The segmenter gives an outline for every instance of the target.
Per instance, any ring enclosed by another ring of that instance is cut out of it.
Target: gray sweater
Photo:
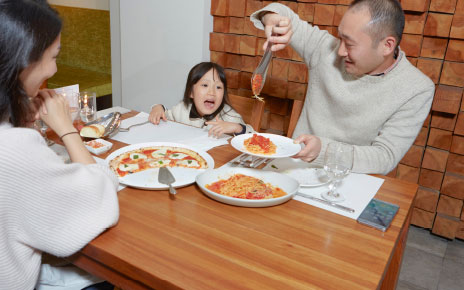
[[[257,17],[261,11],[271,11],[290,18],[294,32],[290,44],[303,58],[309,69],[310,75],[304,107],[294,132],[294,138],[304,134],[311,134],[320,137],[322,144],[321,153],[312,163],[322,165],[327,144],[331,142],[343,142],[355,145],[353,172],[387,174],[398,164],[415,140],[430,110],[435,88],[434,83],[408,61],[401,49],[398,63],[391,71],[381,76],[365,75],[358,77],[345,73],[344,62],[337,54],[340,41],[329,33],[300,19],[297,14],[284,5],[273,3],[252,14],[251,19],[256,27],[263,29],[263,25]]]

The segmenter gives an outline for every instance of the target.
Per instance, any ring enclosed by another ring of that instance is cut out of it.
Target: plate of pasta
[[[196,181],[202,191],[209,197],[217,201],[231,205],[247,207],[264,207],[273,206],[284,203],[292,198],[299,188],[299,184],[295,179],[280,173],[247,168],[231,168],[230,167],[204,171],[196,177]]]
[[[236,136],[231,140],[231,145],[236,149],[244,153],[255,156],[270,158],[281,158],[293,156],[301,150],[301,145],[293,143],[293,139],[283,136],[274,134],[264,133],[252,133],[248,134],[244,134]]]

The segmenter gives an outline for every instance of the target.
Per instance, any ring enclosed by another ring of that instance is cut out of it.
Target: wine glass
[[[321,194],[323,198],[333,202],[340,202],[346,199],[342,194],[337,191],[337,187],[340,182],[350,173],[353,166],[354,152],[353,145],[342,143],[336,142],[332,142],[334,143],[329,143],[325,153],[324,160],[324,169],[328,176],[330,181],[329,186],[329,191],[325,192]]]
[[[63,93],[63,94],[66,98],[68,100],[70,113],[71,113],[71,118],[72,122],[74,122],[79,114],[80,109],[79,108],[79,93],[75,92],[66,92],[68,93]]]
[[[39,119],[35,121],[34,126],[40,133],[45,140],[47,145],[50,146],[54,144],[55,144],[55,142],[47,138],[47,130],[48,126],[45,123],[45,122]]]
[[[81,120],[85,123],[95,120],[97,115],[96,94],[95,92],[85,91],[84,92],[80,92],[79,102],[80,116]]]

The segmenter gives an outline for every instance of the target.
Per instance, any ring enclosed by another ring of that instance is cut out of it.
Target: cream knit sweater
[[[400,51],[400,61],[391,71],[382,76],[365,75],[361,77],[356,77],[345,72],[343,59],[336,55],[340,41],[328,33],[302,20],[289,8],[281,4],[273,3],[252,14],[251,19],[256,27],[263,29],[263,25],[257,17],[261,11],[271,11],[290,18],[294,32],[290,44],[303,58],[310,71],[307,93],[303,110],[296,127],[293,138],[305,134],[312,134],[321,138],[322,150],[313,163],[318,165],[322,164],[327,144],[331,142],[342,142],[354,144],[355,154],[353,172],[386,174],[395,167],[412,145],[430,110],[435,88],[432,81],[409,62],[402,51]]]
[[[78,251],[103,231],[117,222],[119,211],[116,191],[118,183],[113,173],[108,169],[97,164],[85,165],[77,163],[67,164],[48,147],[39,133],[34,130],[25,128],[12,128],[10,124],[2,123],[0,129],[0,289],[17,290],[33,289],[38,277],[41,261],[42,251],[61,257],[68,256]]]

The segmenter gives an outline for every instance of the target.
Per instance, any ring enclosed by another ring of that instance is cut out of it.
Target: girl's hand
[[[211,136],[211,135],[217,138],[218,138],[223,134],[230,134],[239,133],[242,131],[242,127],[240,124],[236,123],[223,121],[217,117],[216,116],[215,121],[208,121],[204,123],[207,125],[212,125],[212,128],[209,130],[208,135]]]
[[[64,96],[56,94],[53,90],[46,89],[39,91],[37,98],[40,98],[42,101],[42,107],[38,110],[39,116],[48,126],[60,136],[65,133],[72,131],[76,131],[72,123],[68,100]]]
[[[151,111],[149,117],[149,121],[156,125],[158,125],[159,124],[161,119],[164,121],[168,121],[167,120],[163,106],[158,104],[159,105],[154,106]]]

